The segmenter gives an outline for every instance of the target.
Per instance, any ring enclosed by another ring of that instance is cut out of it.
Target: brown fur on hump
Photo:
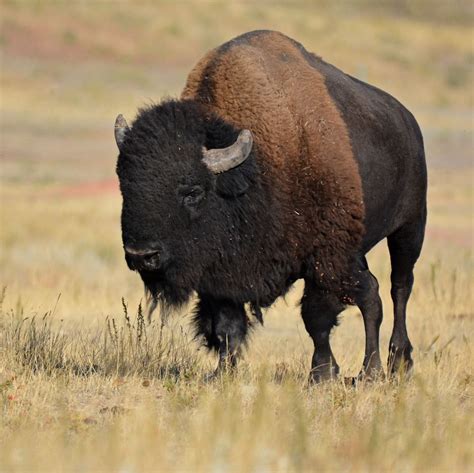
[[[362,188],[358,167],[353,155],[348,131],[339,111],[329,95],[322,75],[315,67],[311,66],[303,55],[298,44],[280,33],[264,31],[244,35],[211,52],[201,60],[189,75],[182,97],[201,101],[222,117],[240,128],[251,129],[258,148],[259,161],[266,184],[274,190],[283,205],[285,240],[296,258],[314,257],[314,268],[320,283],[327,287],[341,286],[341,277],[345,279],[348,266],[362,239],[364,211]]]

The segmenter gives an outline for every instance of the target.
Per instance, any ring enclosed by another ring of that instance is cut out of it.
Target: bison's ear
[[[122,114],[119,114],[116,119],[114,128],[115,136],[116,143],[120,151],[125,137],[125,134],[129,131],[129,127],[125,119]]]
[[[212,149],[203,148],[203,163],[215,174],[219,174],[230,170],[240,165],[246,160],[250,153],[252,148],[253,142],[252,134],[249,130],[243,129],[234,143],[226,148]]]

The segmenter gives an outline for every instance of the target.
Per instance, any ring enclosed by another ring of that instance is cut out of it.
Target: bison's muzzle
[[[145,249],[138,249],[128,246],[124,246],[125,254],[125,258],[128,265],[131,270],[143,270],[152,271],[160,269],[163,265],[165,259],[163,249],[157,245],[153,245],[152,247]]]

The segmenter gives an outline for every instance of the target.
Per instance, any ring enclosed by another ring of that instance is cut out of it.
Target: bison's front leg
[[[319,382],[335,378],[338,374],[339,368],[333,355],[330,345],[329,339],[331,330],[337,323],[337,315],[345,308],[336,297],[329,293],[324,293],[313,285],[311,281],[305,281],[305,289],[301,304],[302,316],[305,326],[314,343],[315,348],[312,361],[310,380],[315,382]]]
[[[199,301],[196,308],[194,319],[197,336],[203,336],[207,347],[216,351],[219,357],[219,361],[214,376],[226,369],[235,367],[248,331],[248,320],[243,304],[238,304],[228,300],[218,300],[206,295],[200,295]]]

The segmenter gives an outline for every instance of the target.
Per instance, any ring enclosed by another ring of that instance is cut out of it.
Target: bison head
[[[115,136],[120,151],[117,168],[123,200],[121,221],[125,259],[130,269],[139,272],[152,299],[161,301],[168,305],[178,305],[187,301],[194,290],[199,290],[200,282],[205,272],[217,267],[231,241],[235,251],[240,237],[238,220],[240,201],[255,182],[257,173],[255,160],[252,156],[252,136],[248,130],[238,130],[192,101],[169,101],[140,111],[130,128],[120,114],[116,121]]]

